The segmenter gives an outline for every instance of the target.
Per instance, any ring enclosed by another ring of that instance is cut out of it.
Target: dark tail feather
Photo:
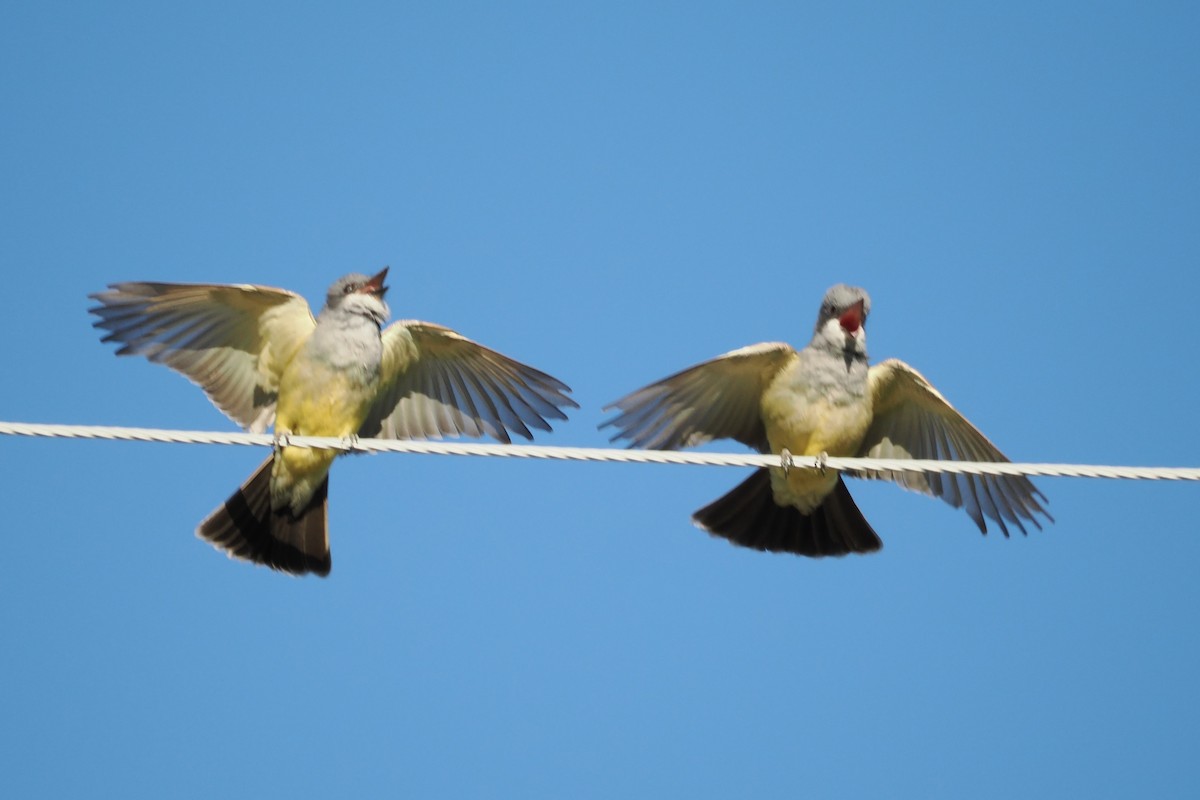
[[[782,506],[775,502],[768,469],[762,468],[721,498],[696,512],[692,521],[709,533],[726,538],[739,545],[764,551],[794,553],[807,556],[838,556],[853,552],[866,553],[880,550],[882,542],[858,509],[840,477],[835,487],[818,508],[805,515],[792,506]]]
[[[331,559],[327,534],[327,501],[328,477],[324,480],[307,507],[298,516],[271,510],[270,485],[274,455],[266,459],[242,486],[223,505],[212,512],[198,527],[196,534],[232,557],[266,565],[274,569],[297,575],[312,573],[324,577],[331,571]]]

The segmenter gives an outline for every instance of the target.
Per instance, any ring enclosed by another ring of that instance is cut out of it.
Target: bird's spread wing
[[[601,424],[618,430],[611,440],[627,439],[632,447],[655,449],[678,449],[702,444],[715,439],[731,438],[764,452],[769,448],[760,408],[762,394],[770,379],[791,360],[796,358],[796,351],[787,343],[771,342],[742,348],[689,368],[656,383],[646,386],[607,406],[605,410],[616,410],[621,413]]]
[[[531,428],[550,431],[549,419],[566,420],[562,407],[579,407],[568,395],[569,387],[545,373],[507,357],[437,324],[415,321],[397,321],[383,332],[382,389],[359,433],[363,436],[402,439],[440,438],[445,435],[488,436],[509,444],[513,433],[532,440]]]
[[[284,290],[250,285],[220,285],[129,282],[113,284],[107,290],[90,296],[100,304],[89,310],[100,318],[94,326],[108,332],[104,339],[122,344],[117,355],[140,355],[173,368],[200,386],[221,411],[250,431],[263,432],[273,421],[279,378],[285,366],[316,325],[305,299]]]
[[[954,460],[988,462],[1008,462],[1007,457],[965,418],[918,372],[900,360],[890,359],[870,368],[869,383],[874,405],[873,421],[857,454],[862,457]],[[985,516],[995,521],[1007,537],[1009,523],[1025,533],[1024,520],[1041,529],[1035,513],[1053,520],[1038,501],[1045,498],[1026,477],[897,471],[893,472],[857,472],[858,477],[890,479],[909,489],[936,496],[953,506],[964,508],[982,531],[986,532]]]

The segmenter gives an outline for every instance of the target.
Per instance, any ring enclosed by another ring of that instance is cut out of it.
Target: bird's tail
[[[765,551],[794,553],[812,557],[874,552],[882,547],[882,542],[858,509],[840,477],[834,488],[819,507],[806,515],[792,506],[782,506],[775,502],[768,468],[761,468],[727,494],[695,513],[692,518],[695,524],[712,534],[726,538],[738,545]]]
[[[213,511],[197,528],[196,535],[232,557],[266,565],[274,569],[297,575],[314,573],[323,577],[330,573],[331,561],[327,532],[327,507],[328,475],[322,482],[310,502],[299,515],[293,515],[287,510],[273,511],[271,507],[271,479],[274,454],[265,460],[247,480],[224,504]]]

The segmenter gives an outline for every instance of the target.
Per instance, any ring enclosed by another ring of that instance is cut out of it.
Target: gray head
[[[390,311],[383,298],[387,290],[384,281],[388,271],[387,266],[377,274],[369,277],[360,273],[351,273],[340,278],[331,285],[327,293],[325,307],[321,312],[334,311],[342,313],[356,314],[367,317],[382,325],[389,315]]]
[[[838,283],[827,291],[821,305],[814,331],[813,344],[824,344],[841,351],[853,351],[865,354],[865,323],[870,311],[870,297],[863,288]]]

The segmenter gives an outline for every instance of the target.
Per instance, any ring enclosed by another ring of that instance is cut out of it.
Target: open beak
[[[381,271],[372,277],[357,290],[361,293],[371,294],[382,297],[387,289],[383,284],[390,267],[384,267]]]
[[[843,313],[839,318],[839,322],[841,326],[847,333],[854,334],[859,330],[863,322],[864,301],[860,299]]]

